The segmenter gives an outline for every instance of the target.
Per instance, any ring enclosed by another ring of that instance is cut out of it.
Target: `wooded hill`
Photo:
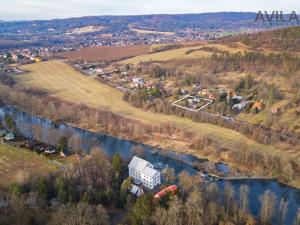
[[[291,27],[273,30],[260,32],[251,34],[246,34],[233,37],[226,38],[221,41],[223,43],[239,42],[239,41],[253,49],[258,49],[258,48],[270,50],[295,52],[300,51],[300,26]]]

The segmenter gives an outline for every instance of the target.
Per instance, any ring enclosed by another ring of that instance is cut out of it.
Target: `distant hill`
[[[246,45],[254,49],[258,49],[259,48],[271,50],[283,51],[300,52],[300,26],[294,26],[296,27],[291,27],[278,29],[250,34],[246,34],[233,37],[224,38],[221,42],[225,43],[236,42],[241,42]]]
[[[219,12],[217,13],[183,14],[173,15],[150,15],[128,16],[95,16],[75,18],[34,21],[22,21],[0,22],[0,34],[11,33],[9,34],[20,32],[21,29],[23,33],[29,32],[36,34],[55,28],[56,32],[65,32],[70,29],[81,27],[94,25],[107,27],[106,32],[112,32],[127,29],[130,24],[133,28],[161,31],[175,31],[187,29],[218,30],[234,30],[260,28],[270,28],[274,26],[274,24],[264,23],[258,23],[254,22],[257,13],[237,12]]]

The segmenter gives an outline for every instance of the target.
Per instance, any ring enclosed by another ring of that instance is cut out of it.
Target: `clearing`
[[[292,158],[294,159],[300,155],[283,154],[283,152],[273,147],[260,144],[235,131],[210,124],[200,123],[194,122],[188,119],[175,116],[168,115],[143,111],[130,105],[130,104],[122,100],[123,93],[113,88],[99,82],[90,77],[84,76],[67,64],[61,61],[49,61],[40,63],[22,66],[21,68],[32,72],[17,77],[17,80],[20,85],[37,87],[47,91],[50,95],[61,98],[67,101],[77,103],[81,102],[93,107],[105,107],[118,114],[144,122],[156,125],[160,125],[172,123],[183,130],[187,131],[191,131],[198,135],[207,135],[210,137],[215,139],[220,145],[230,149],[234,147],[235,141],[239,141],[267,154],[278,155],[282,158]]]
[[[131,28],[130,30],[140,34],[153,34],[166,35],[168,36],[176,34],[173,32],[168,32],[154,31],[150,30],[138,29]]]
[[[33,152],[24,149],[20,149],[12,146],[0,143],[0,177],[1,175],[0,183],[0,187],[7,187],[10,183],[15,181],[22,182],[26,181],[27,178],[33,175],[37,175],[40,176],[48,174],[58,168],[53,164],[46,158],[43,158],[39,155]]]

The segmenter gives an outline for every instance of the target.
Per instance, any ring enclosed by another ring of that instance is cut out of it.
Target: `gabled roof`
[[[129,168],[133,168],[138,171],[139,171],[146,175],[151,177],[155,175],[158,171],[154,169],[152,164],[147,161],[135,156],[134,156],[128,166]]]
[[[136,169],[137,170],[142,171],[149,163],[149,162],[138,157],[134,156],[128,166],[128,167],[132,167]]]
[[[158,171],[152,168],[148,167],[146,167],[143,171],[143,172],[146,176],[153,177],[157,172],[158,174]]]

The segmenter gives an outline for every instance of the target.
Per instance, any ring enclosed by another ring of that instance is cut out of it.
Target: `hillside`
[[[223,146],[230,148],[233,137],[258,149],[275,153],[277,150],[270,146],[266,146],[259,144],[236,132],[228,129],[209,124],[191,122],[191,120],[174,116],[142,111],[130,105],[122,99],[122,93],[117,90],[103,84],[92,79],[82,75],[66,64],[58,61],[50,61],[43,63],[24,66],[23,68],[31,72],[23,76],[17,78],[20,85],[31,86],[45,90],[52,96],[58,97],[70,102],[78,103],[79,102],[84,103],[92,107],[102,107],[108,109],[117,114],[146,123],[156,125],[162,125],[171,122],[175,126],[186,131],[196,132],[209,135],[211,138],[215,138],[221,142]]]
[[[220,42],[224,43],[240,42],[254,49],[262,49],[280,51],[285,51],[296,52],[300,51],[300,26],[294,26],[296,27],[291,27],[262,32],[244,35],[240,35],[235,37],[226,38]]]

